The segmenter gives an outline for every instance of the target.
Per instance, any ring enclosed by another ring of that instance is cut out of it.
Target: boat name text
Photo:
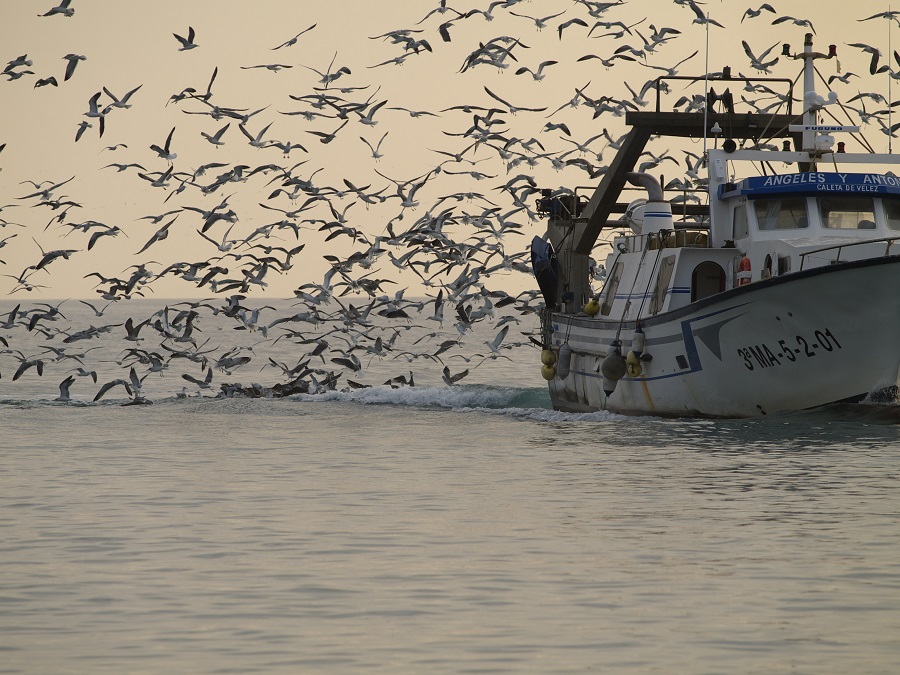
[[[743,180],[736,186],[725,184],[720,187],[719,198],[728,198],[738,193],[747,195],[751,198],[759,198],[771,195],[794,194],[814,194],[818,192],[873,193],[900,195],[900,177],[889,174],[862,173],[814,172],[805,172],[752,177]]]
[[[784,185],[817,184],[834,186],[840,187],[840,186],[855,187],[870,186],[874,188],[882,186],[900,187],[900,177],[878,174],[852,174],[811,172],[803,173],[776,175],[769,176],[758,183],[758,187],[768,187]]]
[[[743,359],[745,367],[750,371],[782,365],[802,359],[815,357],[824,351],[826,353],[842,349],[842,345],[828,327],[823,330],[815,330],[812,339],[799,335],[786,339],[778,340],[778,347],[773,349],[764,343],[737,348],[737,355]]]

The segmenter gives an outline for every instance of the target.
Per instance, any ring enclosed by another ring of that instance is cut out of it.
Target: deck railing
[[[807,257],[830,251],[836,251],[836,257],[829,262],[835,264],[842,262],[841,256],[843,249],[861,245],[884,244],[885,248],[883,256],[890,256],[891,248],[896,242],[900,241],[900,237],[888,237],[861,241],[851,241],[805,252],[800,254],[800,270],[803,270]]]

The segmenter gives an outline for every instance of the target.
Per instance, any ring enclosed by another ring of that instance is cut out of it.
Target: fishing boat
[[[547,233],[531,242],[532,267],[546,304],[542,316],[542,370],[555,409],[576,412],[607,410],[620,413],[671,416],[750,417],[810,409],[840,402],[897,403],[900,370],[900,178],[890,170],[900,156],[873,152],[845,152],[845,142],[835,142],[835,135],[859,132],[857,126],[824,123],[837,96],[816,94],[814,61],[836,57],[833,45],[827,53],[814,52],[810,33],[802,51],[793,55],[786,44],[782,55],[803,61],[803,115],[792,115],[793,81],[768,79],[766,86],[784,86],[787,113],[736,112],[729,89],[718,95],[714,88],[750,78],[732,77],[726,68],[718,78],[707,79],[704,110],[661,112],[658,87],[656,111],[631,111],[625,117],[630,129],[598,187],[588,190],[544,190],[537,205],[547,219]],[[683,186],[671,200],[655,176],[633,171],[650,137],[704,138],[705,177],[697,176],[701,198],[695,202]],[[602,267],[593,260],[604,245],[611,247]],[[625,190],[637,188],[640,196],[624,201]]]

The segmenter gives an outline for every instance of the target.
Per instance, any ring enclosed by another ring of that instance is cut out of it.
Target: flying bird
[[[261,130],[255,137],[249,133],[243,124],[239,124],[239,128],[241,131],[249,141],[249,145],[258,148],[267,147],[268,142],[262,140],[264,135],[272,124],[271,122]]]
[[[188,36],[185,38],[177,34],[172,35],[178,40],[181,45],[177,51],[184,51],[193,49],[199,46],[194,42],[195,36],[195,32],[193,28],[189,26]]]
[[[561,40],[563,31],[567,28],[573,25],[579,25],[585,27],[589,26],[585,21],[581,19],[576,17],[560,24],[557,28],[560,41]]]
[[[182,374],[182,378],[194,384],[201,389],[210,389],[213,376],[213,372],[211,367],[208,367],[205,378],[201,380],[188,374]]]
[[[298,40],[302,35],[316,27],[317,24],[314,24],[309,27],[288,40],[284,42],[271,50],[275,50],[292,46],[297,43]]]
[[[170,161],[174,160],[177,156],[175,153],[171,152],[170,147],[171,141],[175,130],[174,126],[168,135],[163,148],[155,144],[149,145],[150,149],[155,151],[159,157]]]
[[[848,46],[860,49],[871,55],[869,73],[873,75],[887,71],[890,66],[884,65],[879,68],[878,64],[881,54],[880,49],[864,43],[848,43]]]
[[[764,10],[774,14],[776,11],[770,4],[764,3],[757,9],[748,8],[744,13],[741,19],[741,23],[747,18],[755,18],[760,16]]]
[[[101,138],[105,129],[105,119],[106,109],[100,111],[99,104],[99,99],[103,92],[97,92],[89,99],[89,110],[83,114],[90,119],[99,119],[99,134]]]
[[[205,132],[201,132],[201,136],[205,138],[209,142],[215,146],[220,146],[225,144],[221,139],[224,134],[230,126],[230,122],[213,134],[209,134]]]
[[[118,98],[105,87],[102,88],[105,94],[112,99],[111,107],[126,109],[131,107],[129,101],[132,95],[133,95],[144,85],[139,85],[120,98]]]
[[[64,81],[68,81],[73,75],[78,62],[86,60],[86,56],[71,53],[61,58],[67,61],[67,63],[64,77]]]
[[[33,60],[27,58],[27,54],[24,54],[8,62],[8,64],[4,70],[4,72],[22,66],[28,67],[33,65]]]
[[[37,16],[45,17],[60,14],[67,17],[71,17],[74,15],[75,9],[70,6],[72,0],[62,0],[59,5],[53,7],[45,13]]]
[[[538,81],[543,80],[545,76],[543,72],[545,68],[558,63],[556,60],[548,60],[539,64],[537,71],[532,70],[526,66],[521,67],[515,71],[515,75],[527,73],[532,74],[533,80]]]
[[[469,374],[469,370],[467,369],[455,374],[451,374],[448,366],[444,366],[442,373],[442,379],[448,386],[452,386]]]
[[[124,386],[130,397],[132,393],[131,383],[127,380],[123,379],[115,379],[102,385],[92,401],[96,402],[101,399],[108,391],[117,386]]]
[[[773,59],[766,62],[765,59],[772,50],[780,44],[777,42],[763,52],[758,57],[754,54],[746,40],[741,42],[746,55],[750,58],[752,68],[766,74],[771,74],[770,68],[776,64],[780,60],[777,56]]]
[[[144,245],[137,253],[142,253],[152,245],[167,238],[169,233],[169,227],[174,223],[178,216],[177,215],[161,227]]]
[[[721,28],[724,28],[724,26],[712,19],[708,18],[701,8],[692,0],[688,0],[688,5],[694,12],[696,16],[692,23],[701,24],[701,25],[708,24],[714,25]]]
[[[23,354],[20,359],[20,364],[15,373],[12,379],[14,381],[18,380],[28,369],[34,367],[39,376],[43,375],[44,362],[40,359],[26,359]]]
[[[778,25],[782,23],[790,21],[795,25],[808,28],[813,34],[817,34],[810,19],[799,19],[786,15],[778,18],[772,21],[772,25]]]
[[[497,101],[507,106],[509,113],[515,115],[518,111],[537,112],[547,111],[547,107],[535,108],[520,107],[514,106],[494,93],[484,85],[484,89],[487,94]]]
[[[533,17],[529,15],[520,14],[510,11],[509,14],[522,18],[527,18],[534,22],[536,28],[539,31],[546,27],[548,21],[565,13],[565,11],[543,17]]]
[[[376,161],[383,157],[383,154],[379,151],[382,144],[389,132],[385,132],[381,138],[373,148],[372,144],[368,141],[364,137],[360,136],[360,140],[369,148],[372,154],[372,158],[376,160]]]
[[[58,402],[68,402],[71,400],[70,393],[70,387],[75,381],[75,376],[70,375],[61,382],[60,381],[59,387],[60,395],[54,400]]]

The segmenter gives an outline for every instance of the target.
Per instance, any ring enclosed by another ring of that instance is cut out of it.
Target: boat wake
[[[484,385],[445,387],[405,387],[395,388],[380,386],[348,391],[332,391],[319,394],[302,394],[291,398],[306,402],[324,402],[343,401],[377,405],[390,405],[429,408],[445,408],[460,412],[475,412],[551,422],[586,421],[603,421],[621,417],[604,411],[593,413],[569,413],[552,410],[546,388],[502,387]]]
[[[407,386],[403,387],[377,386],[351,390],[335,390],[312,394],[298,394],[285,397],[245,396],[224,397],[220,396],[175,396],[153,399],[158,404],[194,403],[215,405],[225,401],[294,401],[310,404],[337,402],[438,409],[505,416],[554,423],[619,419],[620,415],[603,411],[592,413],[571,413],[552,410],[548,390],[542,387],[506,387],[486,385],[460,385],[451,387]],[[50,399],[26,399],[0,398],[0,405],[22,408],[49,407],[126,407],[132,404],[131,398],[104,399],[96,402],[74,398],[68,401],[58,401]]]

